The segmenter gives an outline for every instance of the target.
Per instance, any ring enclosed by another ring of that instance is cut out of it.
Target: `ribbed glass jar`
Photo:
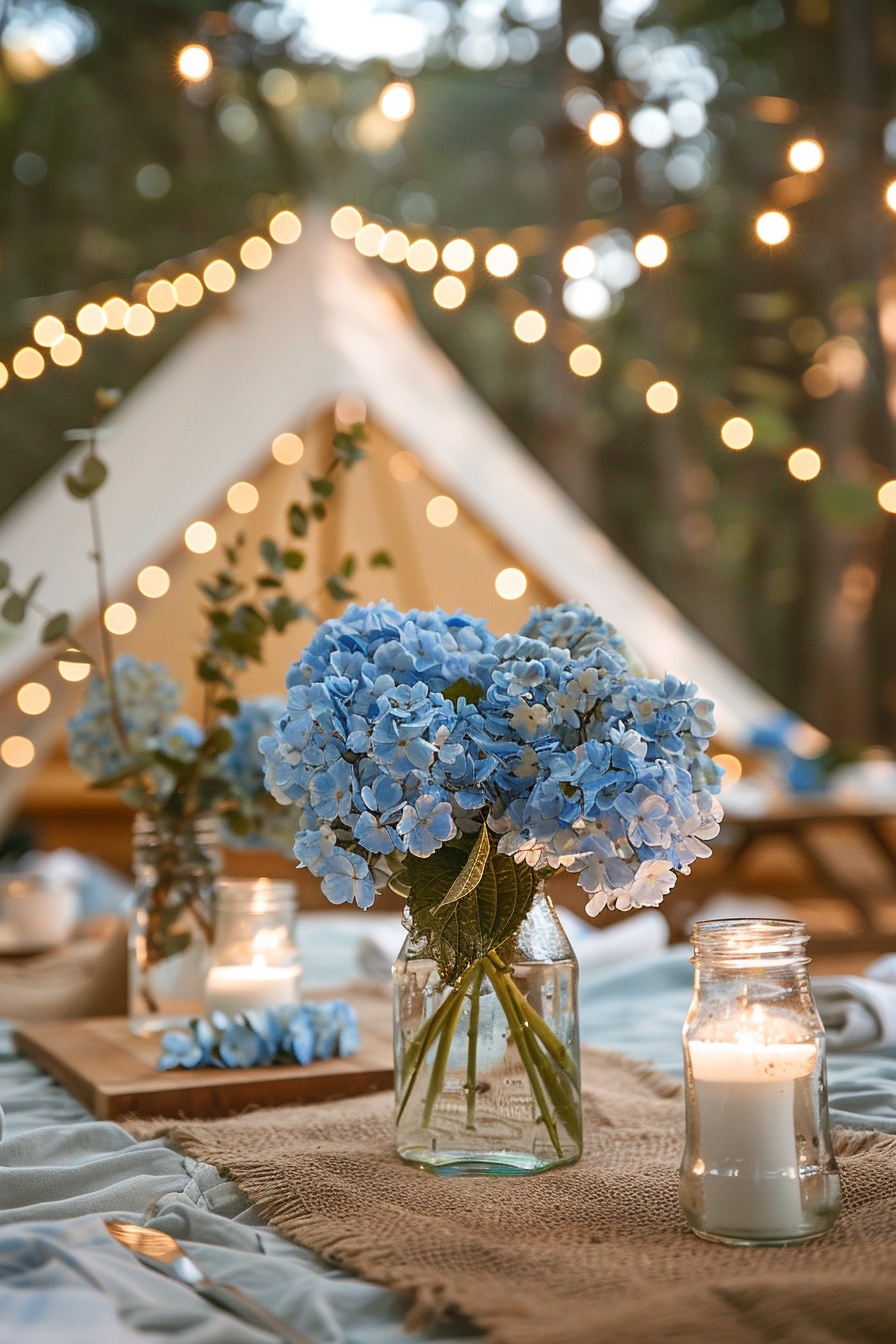
[[[133,864],[137,890],[129,937],[129,1007],[131,1031],[140,1036],[187,1024],[191,1018],[203,1014],[204,985],[211,938],[214,882],[221,866],[218,823],[216,817],[149,817],[141,813],[135,817],[133,837]]]
[[[298,1004],[301,968],[296,937],[297,900],[295,883],[285,880],[219,878],[216,884],[214,903],[214,932],[205,987],[205,1008],[207,1016],[218,1009],[230,1016],[249,1010]]]
[[[403,1160],[445,1175],[523,1175],[577,1160],[582,1152],[577,962],[548,895],[540,887],[530,910],[517,932],[501,947],[473,965],[454,986],[444,986],[435,963],[420,942],[409,936],[393,968],[397,1111],[396,1148]]]
[[[739,1245],[776,1245],[808,1240],[826,1233],[837,1218],[841,1200],[840,1178],[833,1154],[828,1113],[823,1031],[808,979],[805,925],[784,920],[717,920],[694,925],[695,991],[683,1032],[686,1087],[686,1147],[680,1171],[680,1204],[691,1229],[705,1239]]]

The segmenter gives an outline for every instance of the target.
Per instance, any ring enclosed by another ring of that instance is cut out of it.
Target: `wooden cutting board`
[[[96,1018],[25,1025],[13,1031],[16,1046],[100,1120],[113,1120],[124,1116],[212,1118],[238,1113],[248,1108],[312,1103],[386,1090],[393,1086],[393,1058],[389,999],[383,994],[342,994],[355,1005],[361,1026],[361,1049],[346,1060],[315,1061],[306,1066],[290,1065],[228,1070],[213,1068],[159,1072],[155,1068],[160,1053],[159,1036],[140,1038],[130,1033],[127,1018]]]

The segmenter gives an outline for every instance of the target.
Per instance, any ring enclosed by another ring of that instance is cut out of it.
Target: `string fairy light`
[[[759,216],[755,224],[756,233],[761,241],[771,246],[775,246],[784,242],[790,234],[791,228],[787,216],[778,211],[766,211]]]

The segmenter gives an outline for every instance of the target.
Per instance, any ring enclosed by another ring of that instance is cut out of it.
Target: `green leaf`
[[[68,613],[62,612],[48,620],[44,626],[41,636],[41,642],[46,645],[60,638],[70,636],[70,618]]]
[[[356,567],[356,557],[352,554],[348,554],[343,559],[339,568],[339,572],[345,579],[351,579]]]
[[[433,913],[436,914],[448,906],[460,900],[474,890],[480,883],[490,855],[490,844],[487,824],[483,823],[478,837],[462,870],[439,905]]]
[[[20,594],[12,592],[5,600],[0,611],[0,615],[10,624],[17,625],[23,623],[27,609],[24,599]]]
[[[301,569],[305,562],[305,554],[299,550],[293,549],[288,549],[282,553],[283,562],[287,569],[294,571]]]
[[[284,565],[279,548],[271,538],[264,538],[259,544],[259,552],[262,558],[272,571],[278,575],[283,572]]]
[[[316,520],[321,521],[326,517],[326,509],[322,502],[318,500],[311,505],[311,513]]]
[[[311,478],[310,483],[313,494],[319,498],[328,498],[334,493],[335,485],[333,481],[327,477]]]
[[[209,730],[201,749],[203,754],[220,755],[230,750],[233,745],[233,735],[227,728],[219,724]]]
[[[283,586],[282,580],[270,575],[261,575],[256,580],[256,585],[260,588],[264,589],[279,588]]]
[[[215,708],[233,717],[237,716],[239,712],[239,703],[235,697],[225,697],[215,702]]]
[[[104,482],[108,475],[108,469],[103,461],[93,454],[89,454],[81,465],[79,475],[65,474],[65,484],[70,494],[79,499],[86,499],[96,491]]]
[[[210,683],[222,682],[226,682],[226,678],[223,673],[218,662],[213,658],[207,655],[202,657],[197,661],[196,668],[197,674],[200,680]]]
[[[334,454],[339,462],[347,469],[351,468],[355,462],[365,459],[368,455],[359,445],[357,440],[365,437],[363,427],[360,423],[352,426],[352,432],[348,433],[340,431],[334,436],[333,445]]]
[[[220,603],[228,601],[244,590],[245,585],[237,581],[225,571],[220,571],[216,576],[216,584],[203,583],[199,584],[200,591],[214,603]]]
[[[355,592],[349,589],[343,584],[340,576],[336,574],[332,574],[326,578],[325,584],[331,596],[338,601],[346,601],[351,599],[357,595]]]
[[[477,841],[468,836],[447,844],[425,860],[408,854],[403,861],[404,875],[410,887],[408,902],[415,928],[425,940],[443,978],[449,984],[454,983],[475,961],[498,947],[516,931],[529,909],[535,892],[537,878],[530,867],[496,852],[489,835],[490,851],[477,886],[458,899],[445,905],[445,899],[467,864],[471,851]]]
[[[282,633],[291,622],[299,618],[299,610],[296,604],[287,595],[283,594],[273,601],[267,604],[267,609],[273,626],[278,633]]]
[[[481,686],[464,678],[459,678],[443,690],[442,694],[457,707],[458,700],[463,697],[468,704],[475,704],[482,699],[485,693]]]
[[[390,553],[384,548],[373,553],[369,560],[369,566],[373,568],[382,567],[393,567],[394,561]]]
[[[6,561],[0,561],[0,590],[6,587],[9,581],[11,574],[11,567]]]
[[[288,524],[291,534],[298,538],[305,538],[308,528],[308,519],[305,510],[297,503],[293,503],[288,510]]]

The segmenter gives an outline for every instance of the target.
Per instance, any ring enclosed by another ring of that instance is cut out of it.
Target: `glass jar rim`
[[[809,959],[804,952],[810,936],[803,921],[768,918],[734,918],[697,921],[693,926],[690,940],[695,949],[695,963],[745,966],[767,964],[769,960],[778,963],[807,964]]]
[[[222,906],[233,907],[245,906],[255,912],[260,913],[264,910],[288,902],[297,907],[297,887],[294,881],[287,879],[218,877],[215,884],[216,901]]]

